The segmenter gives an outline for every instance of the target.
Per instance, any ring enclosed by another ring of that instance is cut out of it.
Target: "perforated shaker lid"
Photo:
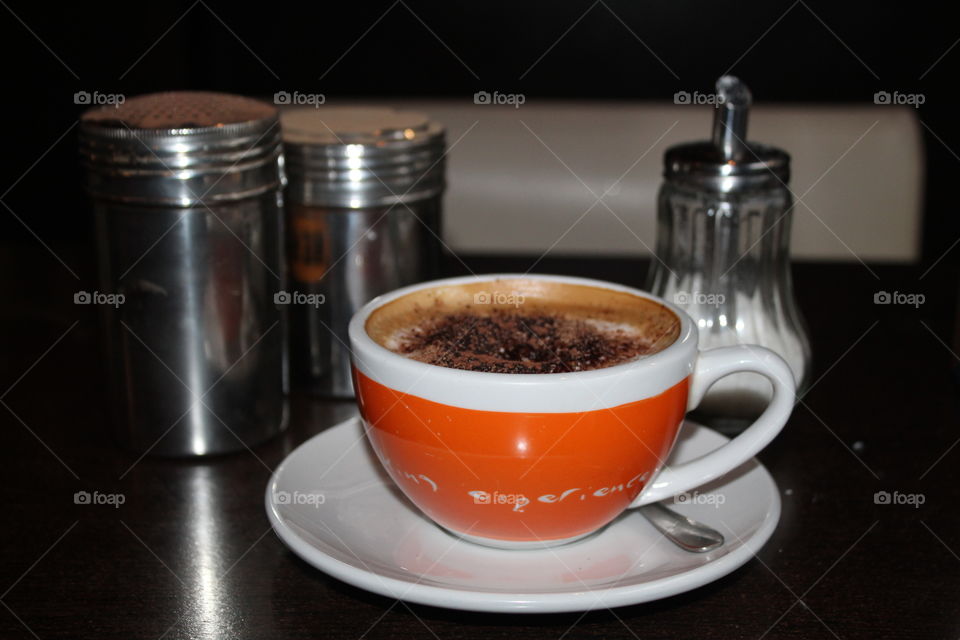
[[[444,189],[444,128],[421,113],[374,107],[322,107],[300,107],[283,109],[281,113],[286,170],[289,181],[287,193],[291,201],[314,205],[354,208],[409,202],[438,195]]]
[[[264,102],[235,95],[209,92],[182,91],[150,94],[132,98],[117,107],[107,105],[89,110],[82,115],[80,129],[80,150],[87,173],[87,188],[92,195],[117,201],[187,206],[241,199],[278,188],[281,182],[279,121],[276,108]]]

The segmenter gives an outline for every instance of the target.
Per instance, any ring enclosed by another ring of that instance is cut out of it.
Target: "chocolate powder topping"
[[[616,365],[658,350],[655,341],[640,333],[615,326],[608,328],[581,318],[562,315],[528,314],[511,311],[498,310],[489,315],[453,313],[433,318],[405,331],[394,350],[412,359],[447,367],[475,371],[503,373],[554,373],[590,370]]]

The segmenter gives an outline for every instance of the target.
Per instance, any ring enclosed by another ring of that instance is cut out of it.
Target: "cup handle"
[[[748,344],[711,349],[699,353],[688,393],[688,411],[699,405],[709,387],[722,377],[738,372],[754,372],[765,376],[773,385],[773,396],[768,406],[755,422],[739,435],[721,447],[690,462],[662,469],[629,507],[633,508],[660,501],[705,484],[719,477],[747,461],[761,450],[780,432],[790,415],[795,401],[795,384],[792,372],[781,356],[765,348]]]

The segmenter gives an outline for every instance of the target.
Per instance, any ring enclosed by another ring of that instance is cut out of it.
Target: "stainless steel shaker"
[[[80,149],[95,213],[101,291],[121,303],[101,306],[109,404],[115,429],[121,444],[137,452],[173,456],[223,453],[250,447],[279,432],[286,425],[285,309],[274,304],[274,293],[284,288],[281,143],[277,110],[269,104],[239,96],[204,92],[172,92],[133,97],[118,107],[108,106],[87,111],[80,122]]]
[[[373,297],[396,288],[437,277],[441,252],[441,198],[444,187],[444,129],[421,114],[382,108],[286,108],[281,114],[286,172],[289,180],[286,195],[291,290],[279,298],[291,308],[291,366],[294,383],[325,397],[353,397],[347,327],[354,312]]]

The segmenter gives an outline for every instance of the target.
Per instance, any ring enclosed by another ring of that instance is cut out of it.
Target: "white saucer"
[[[724,547],[704,555],[685,552],[660,535],[639,512],[629,511],[593,536],[566,546],[534,550],[496,550],[461,541],[427,520],[394,486],[370,448],[356,417],[318,434],[291,453],[277,469],[266,489],[266,510],[276,533],[296,554],[314,566],[347,583],[388,597],[435,606],[490,612],[544,612],[579,611],[641,603],[688,591],[724,576],[747,562],[771,536],[779,519],[781,506],[777,485],[760,463],[753,459],[730,474],[690,494],[684,503],[667,502],[675,510],[719,529],[727,539]],[[688,461],[720,446],[727,438],[687,420],[670,460],[676,462]]]

